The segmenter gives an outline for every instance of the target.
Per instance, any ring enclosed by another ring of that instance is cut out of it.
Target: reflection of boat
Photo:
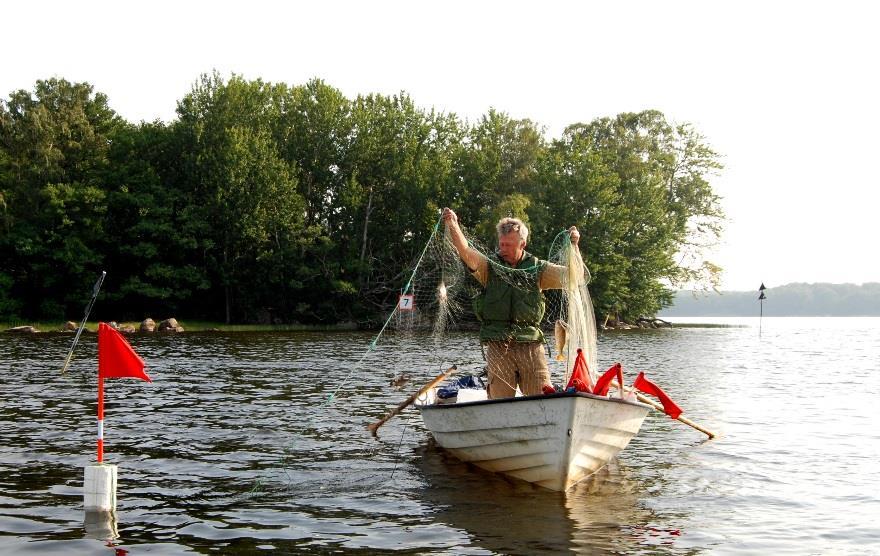
[[[636,478],[628,467],[616,464],[617,459],[563,494],[543,489],[527,483],[477,469],[428,444],[417,449],[416,465],[429,483],[417,493],[432,509],[433,521],[461,530],[465,535],[456,548],[459,553],[472,553],[476,548],[502,554],[524,554],[543,555],[571,553],[598,554],[619,554],[644,552],[645,536],[641,531],[657,522],[657,516],[638,501],[645,488],[642,478]]]
[[[504,474],[556,491],[563,491],[600,469],[622,450],[638,432],[650,406],[636,402],[582,393],[558,393],[556,394],[442,404],[430,403],[419,405],[423,421],[439,445],[460,459],[487,470]]]

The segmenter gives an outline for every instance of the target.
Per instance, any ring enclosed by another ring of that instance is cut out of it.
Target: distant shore
[[[672,305],[661,310],[661,318],[676,317],[758,317],[762,310],[764,317],[839,317],[880,316],[880,283],[870,282],[865,284],[793,283],[767,288],[765,292],[765,300],[761,303],[758,290],[748,291],[726,291],[697,293],[690,291],[680,291],[676,293]]]

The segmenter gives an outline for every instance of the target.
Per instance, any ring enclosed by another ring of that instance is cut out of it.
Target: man
[[[514,397],[517,384],[524,395],[540,395],[544,386],[551,386],[549,370],[543,346],[544,337],[540,327],[545,308],[542,290],[561,288],[565,268],[539,259],[525,251],[529,231],[521,219],[503,218],[497,223],[498,251],[488,257],[469,246],[459,226],[457,216],[450,208],[444,208],[442,217],[449,230],[451,240],[460,257],[485,290],[474,306],[481,322],[480,341],[487,345],[488,379],[488,398]],[[577,245],[580,235],[576,227],[569,228],[572,244]]]

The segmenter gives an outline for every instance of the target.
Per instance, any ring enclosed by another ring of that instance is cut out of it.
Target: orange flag
[[[100,378],[124,378],[129,377],[151,382],[150,378],[144,371],[145,364],[120,333],[101,321],[98,332],[98,370]]]
[[[653,395],[659,398],[664,408],[665,413],[674,419],[677,419],[683,411],[661,388],[652,382],[645,378],[644,373],[640,372],[633,384],[633,387],[644,393]]]
[[[618,362],[607,370],[598,380],[592,392],[597,395],[603,396],[607,395],[610,388],[611,381],[616,377],[619,385],[623,385],[622,365]]]
[[[587,364],[582,350],[579,347],[570,379],[566,386],[566,390],[573,387],[577,392],[592,392],[592,383]]]

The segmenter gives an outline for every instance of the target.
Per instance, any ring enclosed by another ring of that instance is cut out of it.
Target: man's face
[[[498,238],[499,244],[499,256],[506,262],[511,265],[516,264],[521,257],[526,243],[521,239],[518,231],[514,230],[506,234],[499,234]]]

